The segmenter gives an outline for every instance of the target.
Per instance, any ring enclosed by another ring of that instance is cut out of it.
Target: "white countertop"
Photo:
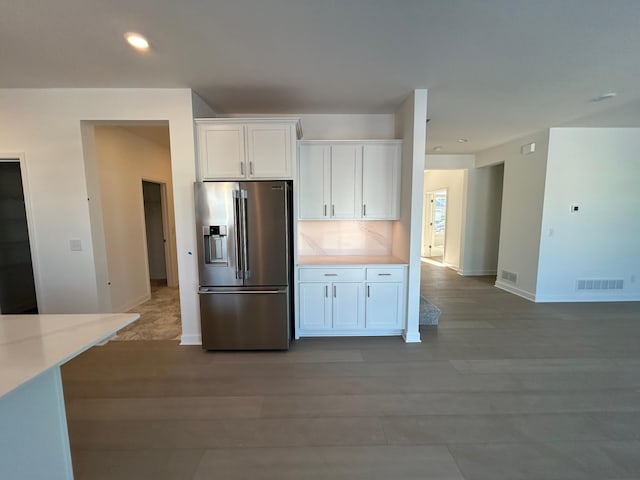
[[[336,256],[300,256],[297,263],[299,266],[328,265],[376,265],[380,264],[395,265],[407,265],[407,263],[397,257],[391,256],[370,256],[358,255],[354,256],[344,255],[340,255]]]
[[[140,315],[133,313],[125,314],[86,314],[64,315],[0,315],[0,398],[50,368],[58,366],[81,353],[90,347],[108,338],[120,329],[138,319]]]

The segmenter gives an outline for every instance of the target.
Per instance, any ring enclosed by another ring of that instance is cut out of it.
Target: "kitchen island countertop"
[[[0,315],[0,426],[0,477],[56,480],[73,480],[73,474],[60,367],[64,363],[91,347],[109,338],[120,329],[140,317],[135,313],[120,314],[25,315]]]

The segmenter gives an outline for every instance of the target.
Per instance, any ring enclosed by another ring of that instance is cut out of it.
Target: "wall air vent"
[[[514,284],[518,283],[517,282],[517,273],[511,272],[504,270],[501,271],[501,279]]]
[[[622,290],[624,287],[624,279],[578,279],[577,282],[577,290]]]

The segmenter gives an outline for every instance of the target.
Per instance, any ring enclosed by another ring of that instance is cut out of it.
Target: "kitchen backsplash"
[[[393,221],[299,221],[298,226],[298,256],[344,255],[391,255]]]

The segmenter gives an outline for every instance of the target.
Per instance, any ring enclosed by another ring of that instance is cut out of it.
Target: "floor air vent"
[[[624,288],[624,281],[621,279],[581,279],[577,281],[577,290],[620,290]]]
[[[517,273],[511,272],[504,270],[501,271],[501,276],[502,280],[504,280],[514,284],[517,283]]]

